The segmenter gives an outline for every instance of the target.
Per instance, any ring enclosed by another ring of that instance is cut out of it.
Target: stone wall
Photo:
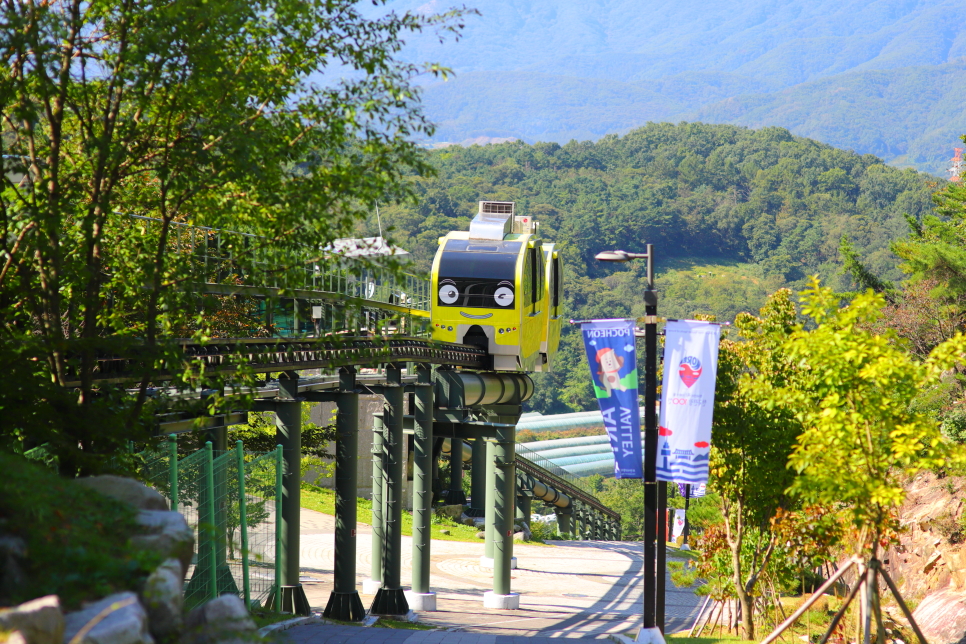
[[[907,498],[899,516],[904,529],[898,545],[890,548],[883,558],[884,565],[907,601],[916,606],[914,616],[931,644],[955,644],[966,638],[966,533],[960,522],[964,509],[964,496],[966,492],[966,480],[956,477],[937,478],[935,474],[926,472],[919,475],[907,488]]]

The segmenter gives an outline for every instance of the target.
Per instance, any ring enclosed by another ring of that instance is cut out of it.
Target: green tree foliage
[[[413,193],[408,175],[430,171],[413,137],[432,133],[411,82],[416,73],[441,69],[402,63],[397,57],[406,34],[427,29],[442,31],[458,29],[459,11],[442,16],[393,12],[381,18],[367,18],[352,0],[330,2],[183,0],[153,7],[127,1],[31,0],[0,4],[0,146],[4,167],[0,205],[0,319],[4,356],[38,361],[49,387],[34,392],[34,400],[57,403],[33,428],[33,439],[58,443],[64,471],[91,471],[98,464],[86,454],[110,452],[135,433],[153,375],[165,362],[163,338],[189,331],[204,337],[209,318],[201,314],[190,283],[209,278],[170,250],[204,248],[211,239],[184,239],[180,223],[243,231],[257,237],[235,235],[220,252],[233,254],[233,264],[224,270],[284,287],[298,250],[322,247],[346,232],[374,203],[409,199]],[[125,349],[106,339],[120,335],[146,344],[143,377],[134,407],[124,408],[114,395],[92,382],[97,352]],[[54,390],[69,383],[77,389],[72,401],[62,401]],[[127,426],[111,432],[103,416],[124,417]],[[8,435],[26,426],[4,427]]]
[[[816,273],[843,289],[852,287],[840,271],[839,243],[847,232],[856,254],[876,276],[894,281],[902,276],[888,245],[907,231],[903,212],[920,218],[931,209],[929,179],[915,172],[888,167],[873,156],[862,156],[793,136],[779,127],[754,130],[725,125],[653,123],[620,137],[611,134],[595,142],[548,143],[450,147],[431,152],[429,160],[438,170],[438,177],[416,181],[420,204],[383,207],[381,221],[394,227],[395,242],[412,252],[417,269],[428,272],[440,236],[451,230],[465,230],[481,199],[514,200],[521,212],[539,220],[543,236],[563,246],[567,313],[572,318],[642,316],[643,264],[633,262],[618,268],[594,261],[595,253],[612,247],[641,252],[647,243],[655,243],[660,316],[692,317],[697,313],[715,314],[724,321],[761,308],[768,294],[784,286],[803,287],[805,274]],[[529,407],[546,414],[582,410],[593,404],[579,338],[567,328],[554,372],[538,375],[537,395]],[[366,232],[375,232],[376,221],[369,219]]]
[[[718,591],[737,598],[741,605],[743,638],[754,639],[754,599],[758,592],[757,586],[767,571],[773,576],[785,559],[775,552],[780,550],[777,532],[772,529],[772,521],[778,512],[789,509],[792,504],[787,492],[796,475],[786,466],[801,427],[790,412],[762,402],[755,394],[755,383],[765,382],[774,387],[784,387],[794,376],[794,369],[785,358],[782,347],[794,328],[797,314],[789,290],[783,289],[772,295],[757,317],[743,312],[734,319],[738,339],[723,339],[720,346],[716,389],[710,474],[710,486],[719,494],[723,526],[716,538],[707,537],[706,549],[702,551],[702,568],[719,576]]]
[[[883,297],[870,291],[855,298],[845,308],[832,290],[813,280],[803,295],[803,313],[811,319],[814,329],[798,328],[781,347],[790,364],[799,365],[795,379],[783,384],[760,380],[755,383],[757,397],[770,409],[791,414],[802,427],[789,462],[796,475],[788,491],[806,504],[843,507],[850,525],[857,533],[858,553],[874,556],[878,548],[886,546],[898,527],[896,512],[905,497],[904,481],[922,469],[942,466],[952,455],[949,444],[943,440],[937,421],[911,406],[924,389],[934,388],[941,375],[964,357],[966,338],[960,334],[940,344],[922,361],[897,347],[887,336],[876,335],[863,325],[877,318],[884,303]]]

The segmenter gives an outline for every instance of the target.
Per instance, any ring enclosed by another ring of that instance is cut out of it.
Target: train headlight
[[[494,293],[494,299],[499,306],[507,307],[512,306],[514,299],[514,293],[512,289],[505,286],[503,286],[496,289]]]
[[[459,293],[455,285],[451,284],[442,284],[439,289],[439,297],[442,302],[446,304],[454,304],[458,299]]]

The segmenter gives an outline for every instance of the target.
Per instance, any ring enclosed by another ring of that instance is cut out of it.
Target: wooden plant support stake
[[[769,644],[774,641],[818,600],[839,578],[853,566],[858,563],[858,558],[852,557],[840,568],[818,589],[813,594],[807,601],[772,632],[769,636],[762,640],[761,644]]]
[[[869,598],[868,569],[864,563],[859,563],[859,573],[862,579],[860,585],[862,589],[860,596],[860,606],[859,619],[856,640],[862,639],[863,644],[870,644],[871,611],[869,609]]]
[[[870,561],[871,579],[871,585],[868,591],[872,593],[872,611],[876,621],[877,634],[876,637],[876,644],[886,644],[885,639],[885,629],[882,618],[881,605],[878,587],[878,567],[872,566]]]
[[[897,601],[904,615],[910,624],[921,644],[927,644],[925,637],[917,624],[893,581],[884,568],[879,567],[879,571],[889,588],[894,597]]]
[[[708,595],[705,600],[688,634],[689,639],[692,636],[700,621],[711,599],[710,595]]]
[[[826,644],[849,606],[855,598],[859,591],[865,583],[865,577],[860,577],[843,605],[833,618],[828,629],[818,644]]]

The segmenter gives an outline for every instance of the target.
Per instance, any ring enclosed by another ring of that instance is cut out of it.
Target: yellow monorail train
[[[473,345],[486,349],[493,359],[493,369],[497,371],[548,371],[559,344],[562,305],[561,260],[552,244],[542,244],[537,235],[537,224],[528,217],[516,216],[514,202],[483,201],[468,231],[453,231],[442,238],[433,263],[431,326],[434,340]]]

